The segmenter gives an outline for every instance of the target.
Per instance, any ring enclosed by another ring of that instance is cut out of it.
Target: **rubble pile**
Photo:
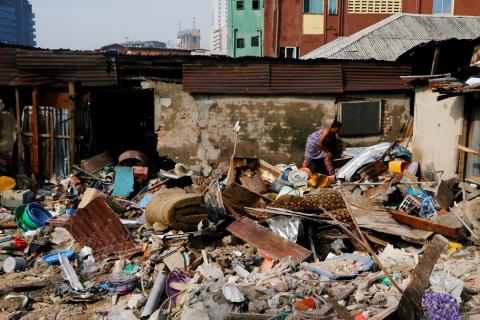
[[[183,164],[157,171],[140,152],[129,150],[115,161],[103,154],[86,160],[75,166],[72,175],[40,183],[22,176],[1,176],[0,245],[0,319],[195,319],[474,319],[480,312],[480,257],[478,253],[480,217],[477,187],[474,183],[444,180],[439,176],[412,163],[409,152],[397,143],[390,145],[385,143],[353,152],[344,151],[353,158],[337,171],[337,181],[291,165],[272,165],[256,158],[233,157],[228,172],[218,176],[202,177]]]

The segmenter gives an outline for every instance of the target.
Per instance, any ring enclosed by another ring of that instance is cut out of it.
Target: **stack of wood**
[[[351,222],[350,214],[346,207],[341,195],[338,191],[331,189],[319,189],[314,193],[306,195],[303,197],[299,197],[288,195],[281,197],[268,206],[275,208],[280,208],[303,213],[317,214],[322,216],[329,217],[324,212],[325,209],[337,219],[343,222]]]

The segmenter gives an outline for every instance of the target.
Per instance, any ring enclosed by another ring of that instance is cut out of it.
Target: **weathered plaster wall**
[[[214,167],[224,168],[233,152],[235,136],[233,129],[236,121],[241,121],[241,130],[238,140],[237,155],[258,156],[272,163],[297,163],[302,162],[306,137],[319,127],[330,125],[336,115],[335,96],[307,96],[289,97],[267,96],[203,96],[192,96],[182,91],[180,85],[150,82],[144,82],[144,88],[155,88],[155,124],[158,134],[158,154],[168,156],[174,160],[190,165],[194,165],[205,174],[209,174]],[[364,138],[345,139],[350,145],[369,145],[385,139],[394,139],[403,124],[408,120],[409,108],[409,98],[401,94],[394,94],[389,96],[369,95],[371,99],[384,99],[386,125],[384,135]]]
[[[418,161],[423,168],[432,167],[438,171],[444,171],[444,178],[450,178],[456,176],[457,172],[458,153],[457,146],[462,129],[464,109],[464,97],[455,97],[440,101],[437,101],[438,93],[431,92],[429,88],[417,88],[415,97],[413,155],[414,161]]]

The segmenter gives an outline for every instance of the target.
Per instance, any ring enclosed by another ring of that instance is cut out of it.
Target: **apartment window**
[[[240,49],[245,47],[245,42],[243,38],[238,38],[236,41],[236,47]]]
[[[348,12],[351,13],[379,14],[385,14],[402,13],[402,0],[348,0]]]
[[[256,37],[252,37],[251,40],[251,47],[259,47],[259,36],[254,36]]]
[[[239,10],[243,10],[244,8],[244,1],[242,0],[237,0],[236,3],[236,9]]]
[[[281,47],[280,50],[280,58],[287,58],[298,59],[300,56],[299,47]]]
[[[381,101],[370,101],[366,102],[348,102],[340,104],[340,121],[343,123],[341,136],[373,135],[381,133]]]
[[[328,14],[331,15],[337,15],[338,13],[338,0],[328,0]]]
[[[452,12],[452,1],[454,0],[434,0],[433,3],[433,14],[451,14]]]
[[[323,3],[324,0],[304,0],[304,13],[314,13],[321,14],[324,12]]]
[[[252,0],[252,9],[255,10],[259,10],[260,8],[260,0]]]

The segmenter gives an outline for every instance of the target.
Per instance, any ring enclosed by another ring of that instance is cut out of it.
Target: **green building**
[[[255,56],[263,56],[264,22],[264,0],[228,0],[228,56],[232,57]]]

